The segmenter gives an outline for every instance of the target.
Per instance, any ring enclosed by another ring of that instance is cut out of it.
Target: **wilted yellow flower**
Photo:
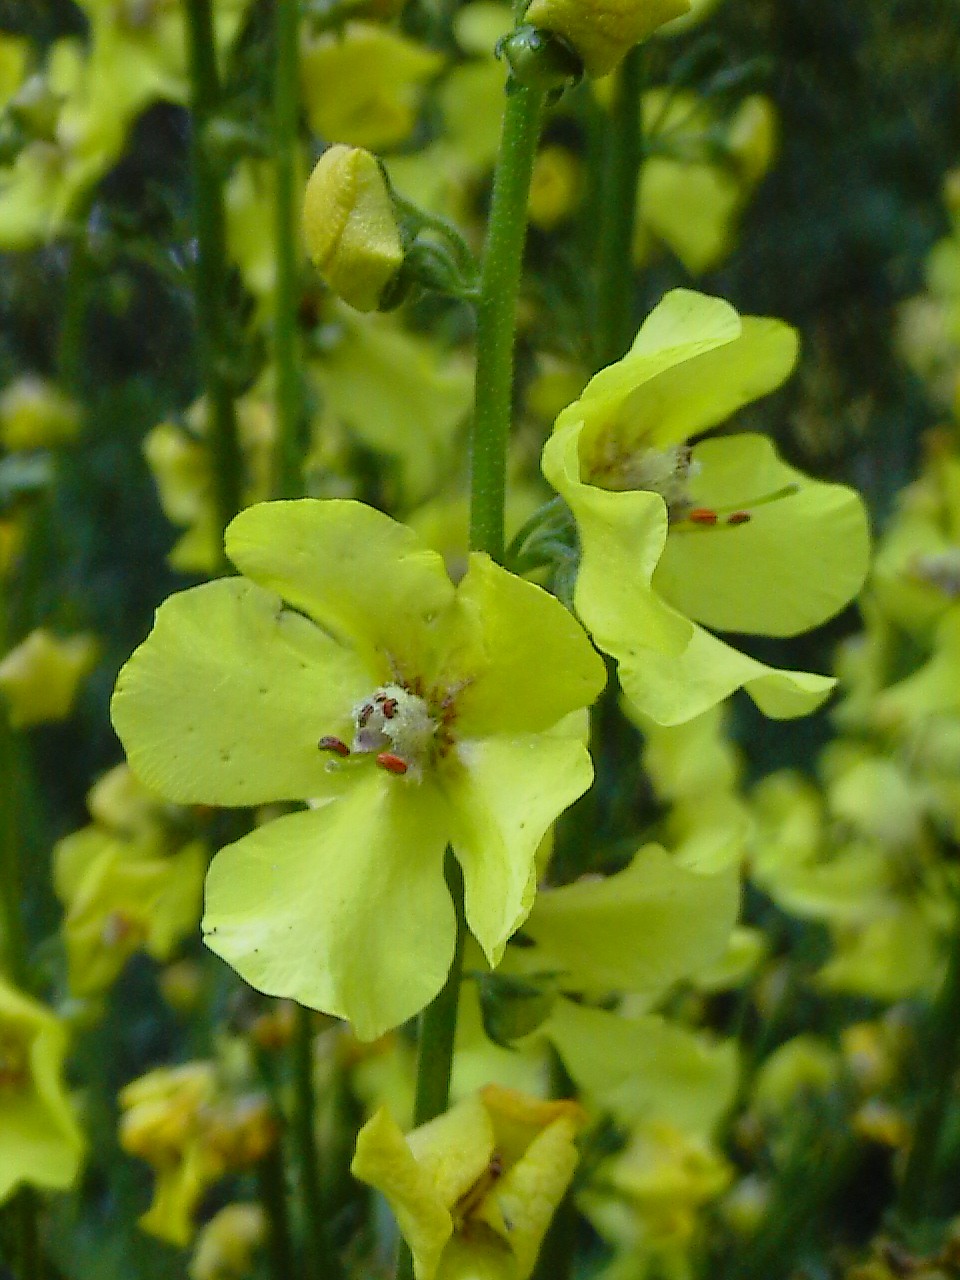
[[[412,1252],[416,1280],[526,1280],[531,1275],[544,1234],[572,1176],[578,1157],[573,1138],[584,1119],[580,1107],[572,1101],[547,1102],[492,1084],[405,1136],[385,1108],[378,1111],[359,1133],[352,1173],[384,1193]]]

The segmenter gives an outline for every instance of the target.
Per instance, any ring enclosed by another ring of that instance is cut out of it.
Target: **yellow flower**
[[[378,1111],[359,1133],[352,1171],[356,1177],[384,1192],[413,1255],[416,1280],[529,1280],[548,1224],[571,1179],[578,1159],[574,1138],[584,1119],[580,1107],[572,1101],[545,1102],[493,1084],[405,1136],[385,1108]]]
[[[50,1010],[18,991],[0,976],[0,1204],[23,1182],[44,1189],[65,1189],[75,1180],[84,1143],[72,1114],[61,1077],[67,1039],[63,1024]]]
[[[269,1104],[258,1094],[224,1095],[213,1061],[193,1061],[174,1068],[159,1068],[130,1083],[118,1095],[121,1108],[120,1143],[124,1150],[151,1163],[158,1173],[152,1206],[139,1220],[143,1230],[173,1244],[184,1245],[193,1237],[193,1214],[208,1188],[231,1170],[246,1168],[260,1160],[272,1147],[276,1138],[275,1122]]]
[[[11,724],[20,727],[66,718],[70,713],[79,684],[97,662],[99,647],[93,636],[85,634],[59,639],[42,627],[33,631],[0,661],[0,691],[7,699]]]

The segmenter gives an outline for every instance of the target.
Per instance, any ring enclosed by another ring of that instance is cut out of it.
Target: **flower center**
[[[343,759],[373,755],[378,766],[390,773],[418,781],[422,779],[424,767],[443,755],[451,743],[448,727],[453,717],[452,697],[447,696],[434,705],[434,700],[423,696],[418,684],[412,689],[397,683],[383,685],[353,708],[354,735],[349,744],[341,738],[328,736],[319,739],[319,748]]]
[[[590,468],[591,482],[603,488],[614,491],[644,490],[659,493],[666,503],[671,521],[682,518],[692,505],[688,492],[688,482],[698,474],[700,467],[692,458],[690,447],[683,445],[662,449],[629,449],[614,438],[606,438],[601,443]]]
[[[21,1092],[25,1087],[29,1078],[27,1055],[27,1049],[21,1038],[7,1032],[0,1031],[0,1095],[7,1093]]]
[[[910,572],[912,577],[934,587],[951,600],[960,599],[960,546],[953,546],[940,552],[916,555],[910,567]]]

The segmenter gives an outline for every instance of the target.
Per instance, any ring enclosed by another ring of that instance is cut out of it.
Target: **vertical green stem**
[[[643,47],[637,45],[626,55],[617,73],[609,127],[601,139],[604,149],[598,261],[597,305],[595,335],[595,364],[602,367],[620,358],[628,348],[633,334],[633,294],[632,246],[637,185],[642,149],[640,100],[643,77]]]
[[[223,530],[242,505],[242,459],[239,444],[233,390],[229,374],[230,340],[227,294],[228,272],[223,191],[220,169],[209,145],[211,126],[221,103],[210,0],[182,0],[186,23],[193,121],[191,147],[195,194],[195,221],[197,240],[195,290],[200,359],[205,382],[215,504],[218,526]]]
[[[517,305],[526,232],[528,193],[539,134],[544,95],[538,91],[513,86],[507,94],[486,239],[481,267],[480,294],[477,305],[477,363],[471,459],[470,547],[503,560],[506,455],[512,409],[513,363]],[[455,907],[457,923],[454,957],[443,989],[421,1016],[418,1043],[418,1063],[414,1121],[417,1126],[442,1113],[448,1105],[465,932],[463,879],[452,850],[447,849],[444,871]],[[400,1244],[395,1280],[413,1280],[413,1261],[408,1246]]]
[[[315,1127],[316,1104],[313,1073],[314,1030],[310,1011],[298,1005],[295,1036],[293,1044],[295,1101],[294,1130],[300,1173],[303,1224],[306,1238],[306,1260],[304,1270],[305,1280],[333,1280],[340,1272],[328,1243],[327,1226],[325,1222]]]
[[[0,938],[7,971],[14,985],[23,987],[26,983],[28,946],[22,911],[22,881],[20,861],[20,822],[21,776],[18,748],[5,703],[0,697]]]
[[[298,299],[298,264],[295,219],[297,188],[299,112],[298,0],[275,0],[275,51],[273,97],[275,197],[275,286],[273,300],[273,351],[275,371],[276,443],[273,484],[274,496],[284,498],[299,496],[302,491],[301,457],[302,391],[297,313]]]
[[[513,88],[507,95],[486,240],[481,267],[480,296],[477,305],[477,368],[472,446],[470,548],[485,551],[496,560],[503,559],[506,452],[512,408],[513,366],[516,314],[526,230],[528,193],[539,134],[544,95],[530,88]]]
[[[960,1062],[960,910],[955,920],[951,952],[942,987],[932,1011],[921,1059],[927,1068],[927,1080],[921,1098],[915,1123],[912,1142],[900,1189],[897,1217],[905,1224],[912,1224],[932,1210],[929,1200],[940,1148],[945,1115]]]
[[[419,1126],[445,1111],[448,1107],[462,969],[463,949],[466,931],[464,915],[464,890],[461,868],[449,847],[445,859],[445,874],[456,912],[456,937],[454,955],[445,984],[435,999],[422,1013],[418,1030],[418,1052],[417,1077],[414,1110],[414,1125]],[[396,1280],[413,1280],[413,1258],[406,1244],[401,1241],[395,1274]]]
[[[260,1201],[266,1215],[268,1228],[267,1251],[271,1280],[290,1280],[294,1275],[294,1261],[288,1217],[283,1159],[280,1144],[275,1147],[257,1166],[257,1180]]]

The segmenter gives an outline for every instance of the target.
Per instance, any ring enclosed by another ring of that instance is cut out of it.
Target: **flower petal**
[[[662,448],[719,425],[741,407],[779,387],[793,369],[797,353],[797,336],[791,326],[772,318],[740,317],[728,302],[680,288],[667,294],[645,321],[627,355],[595,376],[581,396],[559,416],[557,428],[577,420],[585,423],[583,448],[589,451],[597,439],[611,433],[623,442]]]
[[[647,492],[612,492],[581,483],[578,453],[579,424],[573,423],[555,432],[545,447],[542,468],[547,479],[567,500],[577,520],[581,544],[581,558],[575,593],[575,608],[600,649],[613,654],[626,636],[642,637],[642,644],[675,653],[680,651],[691,637],[691,623],[662,603],[650,588],[650,581],[667,538],[666,506],[658,495]]]
[[[711,527],[684,525],[672,528],[653,578],[654,588],[679,611],[708,626],[723,630],[788,637],[824,622],[858,593],[868,567],[869,543],[866,513],[860,497],[849,487],[812,480],[780,460],[771,441],[761,435],[747,434],[701,442],[692,451],[702,470],[689,481],[692,504],[713,509],[743,508],[751,514],[749,522],[732,525],[721,522]],[[795,484],[797,492],[753,507],[751,501],[777,492]]]
[[[428,1170],[420,1166],[401,1130],[385,1108],[381,1107],[359,1132],[351,1171],[354,1177],[381,1191],[387,1199],[413,1255],[416,1280],[433,1280],[443,1251],[453,1232],[453,1221],[447,1205],[432,1181]],[[483,1158],[480,1170],[489,1158],[488,1153]]]
[[[668,655],[624,643],[610,645],[608,650],[619,662],[619,678],[625,695],[635,708],[661,725],[680,724],[702,713],[742,686],[765,715],[777,719],[802,716],[818,708],[837,683],[832,677],[771,667],[736,650],[696,625],[690,642],[680,655]]]
[[[468,738],[494,731],[505,734],[544,731],[570,712],[593,703],[607,681],[603,662],[591,645],[582,627],[561,604],[543,589],[506,571],[484,554],[471,554],[468,571],[457,591],[462,606],[478,618],[486,651],[486,664],[480,676],[463,691],[458,700],[458,729]]]
[[[586,747],[576,737],[542,734],[517,737],[495,737],[458,744],[458,755],[464,770],[449,773],[445,782],[453,823],[452,846],[464,872],[467,923],[493,966],[499,963],[506,941],[528,915],[532,902],[535,852],[545,832],[558,815],[590,786],[593,768]]]
[[[581,1090],[628,1127],[642,1120],[669,1117],[671,1124],[688,1131],[706,1132],[712,1128],[732,1102],[737,1080],[737,1055],[734,1041],[717,1043],[655,1015],[629,1019],[612,1012],[559,1000],[544,1030],[559,1053],[568,1072]]]
[[[304,618],[282,607],[277,597],[241,579],[220,579],[172,596],[159,608],[153,631],[121,670],[111,707],[113,722],[139,780],[161,795],[181,803],[244,805],[328,795],[341,784],[316,744],[323,735],[349,736],[352,707],[376,682],[357,658]]]
[[[720,957],[736,919],[739,903],[739,875],[734,864],[710,875],[684,869],[657,844],[641,848],[626,869],[604,879],[592,878],[540,893],[523,931],[536,945],[518,950],[516,960],[534,970],[559,972],[562,989],[600,994],[611,991],[659,994],[675,981],[697,971]]]
[[[387,670],[393,664],[396,674],[429,676],[463,637],[454,608],[455,591],[439,554],[423,546],[413,531],[370,507],[354,501],[304,499],[293,501],[261,503],[242,511],[231,523],[226,534],[227,553],[243,574],[278,594]]]
[[[391,777],[372,768],[354,776],[346,794],[313,810],[282,817],[259,828],[215,856],[208,875],[204,931],[206,943],[256,988],[350,1020],[359,1039],[372,1040],[420,1011],[440,991],[454,953],[455,919],[441,865],[449,826],[442,798],[429,786]]]

